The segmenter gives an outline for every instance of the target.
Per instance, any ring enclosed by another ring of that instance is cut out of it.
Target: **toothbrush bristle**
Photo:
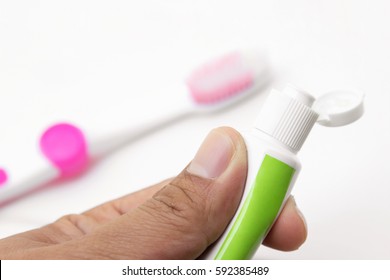
[[[205,65],[192,73],[187,80],[187,85],[195,102],[199,104],[207,104],[214,103],[219,101],[241,93],[252,86],[254,83],[254,72],[246,65],[242,56],[238,51],[224,56],[212,62]]]

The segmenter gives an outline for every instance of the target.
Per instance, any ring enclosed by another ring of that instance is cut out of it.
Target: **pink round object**
[[[63,177],[70,177],[81,173],[86,167],[88,163],[88,158],[87,145],[85,137],[81,130],[73,125],[65,123],[61,123],[52,126],[45,131],[40,140],[40,144],[41,150],[46,157],[60,170]]]
[[[0,186],[4,185],[7,182],[8,178],[7,174],[5,170],[0,168]]]

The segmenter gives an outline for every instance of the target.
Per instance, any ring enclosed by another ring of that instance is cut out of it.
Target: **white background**
[[[290,259],[390,259],[390,166],[388,162],[390,137],[390,69],[390,5],[388,1],[324,0],[274,1],[187,1],[183,0],[95,1],[80,0],[48,1],[2,0],[0,6],[0,164],[16,176],[38,169],[42,163],[37,157],[37,139],[45,127],[56,121],[71,121],[90,131],[103,134],[118,127],[135,124],[179,106],[174,93],[167,90],[171,82],[180,82],[192,68],[213,55],[244,47],[259,47],[268,51],[276,73],[276,88],[287,82],[296,84],[317,96],[333,88],[357,88],[366,93],[366,114],[361,120],[347,127],[330,129],[318,126],[314,128],[300,154],[303,168],[293,193],[307,220],[309,231],[307,242],[297,251],[289,253],[280,252],[261,247],[255,258]],[[81,178],[40,192],[0,209],[0,237],[5,236],[46,224],[65,214],[80,212],[108,200],[136,190],[176,174],[189,162],[208,131],[214,127],[226,125],[242,130],[251,127],[266,94],[261,94],[248,102],[223,113],[186,120],[133,144],[102,162]]]
[[[313,260],[298,261],[282,260],[240,261],[185,261],[175,260],[171,261],[163,260],[157,260],[147,261],[143,260],[127,261],[87,261],[83,260],[69,261],[31,261],[27,260],[13,261],[2,261],[1,277],[7,280],[37,278],[44,280],[52,279],[54,274],[58,280],[66,280],[75,278],[88,277],[95,279],[143,279],[147,280],[162,279],[206,279],[226,278],[231,279],[289,279],[293,280],[312,279],[324,280],[331,279],[348,279],[352,278],[363,279],[376,279],[380,280],[389,278],[388,261],[366,261],[356,260],[352,261],[336,260]],[[255,270],[259,271],[259,275],[252,274],[240,275],[240,268],[242,273],[247,269],[251,271]],[[268,267],[268,273],[261,276],[258,267]],[[127,273],[129,267],[130,275],[123,275],[123,269]],[[178,275],[179,268],[183,275]]]

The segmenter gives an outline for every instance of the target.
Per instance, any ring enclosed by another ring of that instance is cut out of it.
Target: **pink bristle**
[[[195,102],[201,104],[210,104],[237,94],[252,86],[254,82],[254,74],[244,64],[243,59],[240,53],[236,52],[226,55],[200,68],[196,71],[194,71],[187,81],[187,85]]]

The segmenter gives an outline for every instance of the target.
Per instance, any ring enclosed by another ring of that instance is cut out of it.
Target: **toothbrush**
[[[48,128],[42,135],[40,139],[40,149],[47,165],[38,172],[16,184],[11,182],[12,174],[7,174],[5,170],[0,167],[0,206],[12,201],[33,191],[38,188],[60,179],[68,179],[79,175],[87,170],[91,163],[102,158],[129,143],[177,121],[199,114],[217,111],[235,104],[249,95],[255,93],[265,86],[270,79],[270,72],[264,56],[254,52],[233,52],[217,59],[199,68],[193,72],[179,90],[184,91],[181,95],[183,106],[170,111],[168,115],[147,123],[143,123],[136,127],[132,127],[98,138],[72,124],[66,123],[58,123]]]

